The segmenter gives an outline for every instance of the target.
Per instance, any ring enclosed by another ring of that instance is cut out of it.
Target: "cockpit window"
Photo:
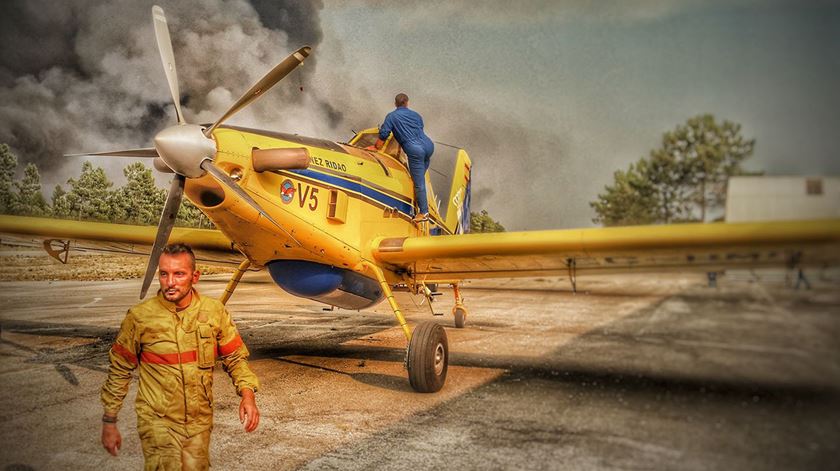
[[[364,148],[375,144],[378,138],[378,133],[360,133],[355,141],[353,145],[357,147]]]
[[[399,160],[399,155],[401,148],[398,142],[394,139],[392,134],[385,148],[384,152],[389,155]]]

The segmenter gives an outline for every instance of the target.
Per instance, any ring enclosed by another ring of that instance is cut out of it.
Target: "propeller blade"
[[[115,157],[124,157],[147,158],[154,158],[159,157],[156,148],[141,148],[139,149],[133,149],[112,151],[89,153],[65,154],[64,157],[104,156]]]
[[[152,9],[152,13],[156,39],[159,51],[175,108],[178,124],[184,124],[185,122],[180,104],[180,96],[178,84],[178,79],[174,56],[166,18],[163,9],[156,5]]]
[[[174,225],[183,196],[184,188],[186,177],[176,174],[173,178],[164,208],[161,214],[156,237],[150,256],[141,290],[140,299],[145,298],[149,287],[157,270],[159,257],[168,240]]]
[[[306,57],[310,54],[311,48],[308,46],[304,46],[293,53],[283,60],[254,85],[209,128],[205,132],[205,136],[209,137],[216,128],[233,115],[254,101],[271,88],[302,63]]]
[[[282,231],[297,244],[302,245],[290,233],[270,216],[265,210],[261,208],[259,204],[239,186],[222,170],[218,167],[210,160],[204,160],[201,164],[201,168],[213,176],[216,180],[225,185],[233,191],[258,212],[260,215],[268,220]]]

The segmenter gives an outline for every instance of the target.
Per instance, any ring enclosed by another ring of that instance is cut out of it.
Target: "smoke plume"
[[[188,123],[214,122],[246,89],[291,52],[308,43],[316,53],[267,95],[232,119],[236,124],[318,135],[337,127],[343,116],[308,86],[315,70],[317,47],[323,37],[319,16],[322,2],[302,0],[237,0],[226,2],[195,0],[165,2],[146,0],[86,1],[18,0],[4,3],[0,26],[0,142],[8,143],[23,162],[35,162],[44,174],[60,173],[65,161],[61,154],[149,146],[154,133],[176,121],[153,31],[150,7],[158,2],[166,11],[179,77],[182,104]],[[76,161],[67,169],[79,167]],[[121,168],[125,161],[113,163]]]
[[[340,43],[332,43],[321,58],[329,57],[329,66],[315,75],[323,34],[320,15],[321,1],[277,0],[186,0],[175,2],[140,0],[89,1],[16,0],[6,4],[0,22],[0,142],[9,143],[22,162],[35,162],[41,171],[45,190],[78,174],[79,159],[64,159],[63,154],[150,147],[155,133],[176,121],[152,27],[151,6],[158,2],[166,11],[178,72],[182,106],[188,123],[213,122],[250,86],[287,55],[303,45],[313,46],[313,54],[303,65],[278,84],[271,92],[232,118],[230,123],[336,139],[346,138],[350,132],[377,125],[392,107],[392,95],[398,91],[415,92],[410,86],[404,90],[374,90],[361,72],[387,74],[387,65],[359,66],[359,57],[343,57]],[[556,219],[556,207],[521,197],[517,182],[554,186],[567,183],[548,172],[533,172],[528,169],[554,167],[566,158],[566,149],[559,149],[556,138],[538,135],[513,119],[498,119],[505,114],[491,103],[471,103],[441,89],[423,87],[413,101],[426,119],[428,134],[438,142],[466,147],[475,160],[473,208],[494,207],[535,219]],[[95,159],[118,184],[127,159]],[[392,86],[399,88],[406,84],[395,79]]]

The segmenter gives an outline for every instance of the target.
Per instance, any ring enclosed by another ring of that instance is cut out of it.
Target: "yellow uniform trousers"
[[[210,465],[209,451],[211,428],[190,437],[185,435],[163,422],[138,422],[138,431],[141,441],[145,462],[144,471],[179,471],[208,470]]]

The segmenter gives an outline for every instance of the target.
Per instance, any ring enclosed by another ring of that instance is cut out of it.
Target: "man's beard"
[[[182,292],[176,289],[174,294],[170,295],[166,292],[169,290],[163,290],[163,295],[166,300],[170,302],[177,303],[186,297],[190,292],[190,290],[185,290],[187,291]]]

